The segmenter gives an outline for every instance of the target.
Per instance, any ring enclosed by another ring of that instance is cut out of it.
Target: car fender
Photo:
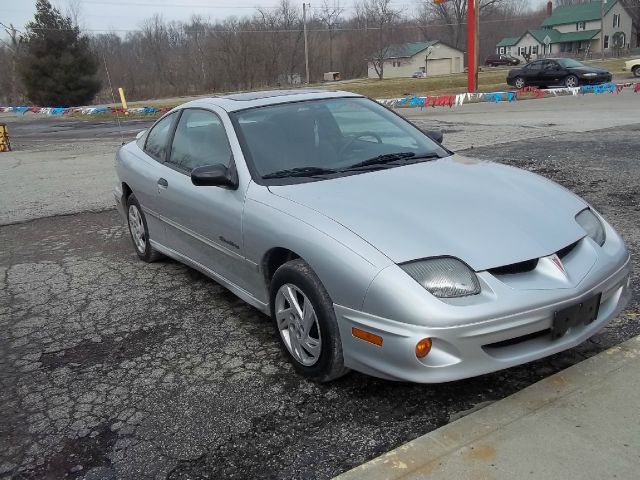
[[[252,183],[248,189],[243,216],[243,239],[246,258],[263,268],[263,259],[274,248],[284,248],[290,250],[307,262],[323,283],[333,302],[351,308],[358,309],[362,307],[367,289],[379,271],[394,263],[391,260],[358,236],[333,220],[307,207],[271,193],[268,187]],[[265,281],[265,290],[259,294],[265,302],[269,302],[268,293],[268,286]]]

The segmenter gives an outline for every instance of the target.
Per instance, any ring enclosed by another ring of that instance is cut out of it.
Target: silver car
[[[440,135],[422,131],[392,111],[367,98],[350,93],[298,90],[240,94],[197,100],[173,109],[117,153],[115,202],[127,221],[137,255],[148,263],[165,255],[200,270],[273,319],[281,346],[297,371],[315,381],[330,381],[353,369],[383,378],[427,383],[449,381],[491,372],[551,355],[581,343],[606,325],[630,299],[630,256],[620,236],[591,206],[570,191],[538,175],[515,168],[456,155],[442,146]]]

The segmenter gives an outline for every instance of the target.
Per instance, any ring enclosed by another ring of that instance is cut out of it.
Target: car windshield
[[[562,67],[567,68],[574,68],[585,67],[585,65],[580,62],[573,59],[568,58],[564,58],[562,59],[558,59],[557,61]]]
[[[446,156],[450,153],[405,120],[374,101],[364,98],[343,97],[281,104],[253,108],[233,113],[231,117],[243,145],[243,151],[253,173],[264,179],[297,177],[302,178],[316,178],[331,175],[345,175]]]

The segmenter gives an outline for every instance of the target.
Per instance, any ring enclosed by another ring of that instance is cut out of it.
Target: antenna
[[[105,69],[111,93],[113,104],[116,104],[115,96],[110,76],[107,65],[106,59],[103,51],[102,54]],[[117,108],[116,107],[115,114],[116,112],[116,117],[118,128],[121,138],[121,144],[124,145],[125,143],[124,139],[123,132]]]

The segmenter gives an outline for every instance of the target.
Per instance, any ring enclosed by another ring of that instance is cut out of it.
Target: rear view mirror
[[[235,169],[230,169],[221,164],[217,164],[213,165],[210,165],[198,167],[192,170],[191,175],[191,180],[194,185],[199,186],[217,186],[232,189],[236,189],[238,186],[238,181]]]
[[[423,130],[423,133],[431,139],[436,142],[440,144],[442,143],[443,139],[443,133],[442,131],[430,130]]]
[[[141,131],[137,134],[135,138],[136,138],[136,140],[140,139],[146,132],[148,130],[144,130],[142,131]]]

